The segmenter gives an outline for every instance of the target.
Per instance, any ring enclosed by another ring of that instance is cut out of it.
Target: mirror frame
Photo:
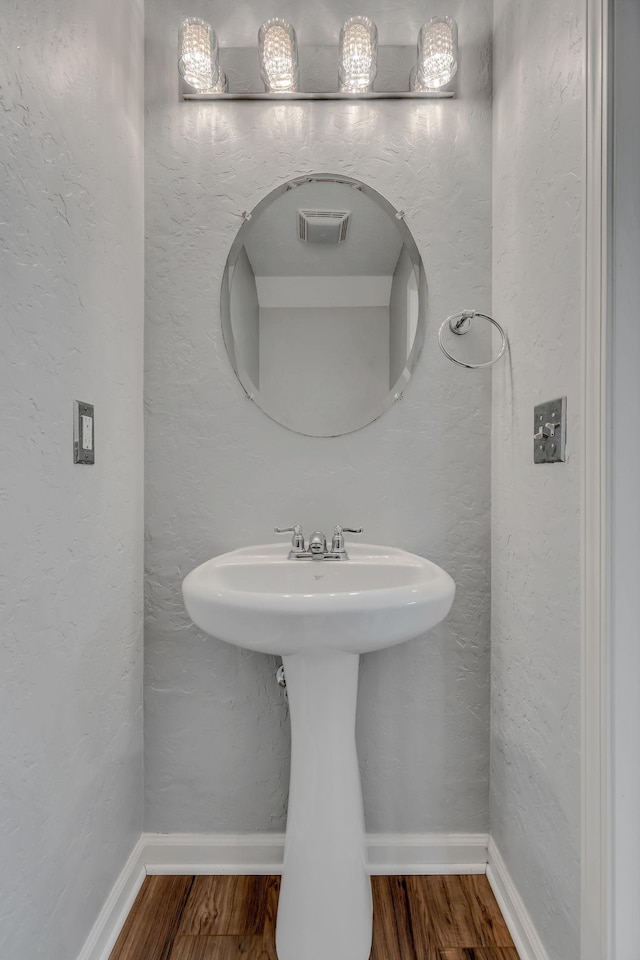
[[[381,194],[363,181],[342,174],[324,173],[314,173],[288,180],[270,192],[247,214],[234,240],[226,261],[222,280],[220,305],[223,337],[226,350],[233,369],[247,397],[270,419],[286,430],[318,439],[328,439],[353,433],[376,421],[396,402],[401,399],[418,361],[425,341],[427,306],[427,285],[425,268],[416,243],[404,219],[404,212],[398,210]],[[230,306],[231,294],[230,278],[239,255],[246,243],[247,234],[256,215],[269,204],[285,193],[301,185],[314,182],[321,183],[337,183],[350,186],[361,191],[378,205],[383,211],[397,220],[399,229],[415,270],[418,288],[418,318],[415,337],[412,348],[402,373],[388,393],[385,401],[371,419],[352,429],[333,434],[321,434],[309,433],[290,427],[278,420],[262,407],[256,398],[255,386],[236,355]]]

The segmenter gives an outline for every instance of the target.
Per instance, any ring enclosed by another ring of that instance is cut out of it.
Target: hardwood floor
[[[129,915],[111,956],[120,960],[168,960],[170,949],[178,930],[179,922],[193,884],[193,877],[154,876],[146,878]]]
[[[241,876],[216,876],[184,877],[157,876],[146,878],[109,960],[277,960],[275,948],[275,922],[280,881],[279,877]],[[374,903],[374,932],[371,960],[518,960],[517,953],[485,876],[393,876],[372,878]]]

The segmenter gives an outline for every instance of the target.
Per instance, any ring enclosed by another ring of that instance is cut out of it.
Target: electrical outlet
[[[564,462],[566,458],[567,408],[567,397],[562,397],[557,399],[539,404],[534,409],[534,463],[547,463]]]
[[[74,401],[74,463],[91,465],[95,463],[94,409],[93,405],[78,401]]]

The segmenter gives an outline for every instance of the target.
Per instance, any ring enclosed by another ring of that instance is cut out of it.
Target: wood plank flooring
[[[109,960],[277,960],[275,948],[275,925],[280,878],[255,876],[213,876],[187,877],[155,876],[146,878]],[[372,878],[374,905],[374,933],[371,960],[518,960],[518,955],[485,876],[392,876]]]

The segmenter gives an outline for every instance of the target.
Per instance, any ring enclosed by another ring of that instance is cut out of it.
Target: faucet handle
[[[305,545],[302,527],[300,524],[294,524],[294,526],[283,528],[274,527],[274,532],[279,535],[291,533],[293,534],[292,543],[292,550],[299,552],[303,552],[305,549]]]
[[[344,533],[361,534],[363,533],[363,528],[351,528],[337,524],[334,530],[332,541],[332,553],[343,553],[345,549]]]

